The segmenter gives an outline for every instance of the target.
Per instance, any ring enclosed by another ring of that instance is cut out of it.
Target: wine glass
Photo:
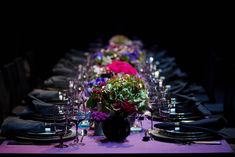
[[[65,105],[60,105],[56,106],[58,107],[58,112],[54,112],[54,128],[55,134],[59,136],[60,140],[60,143],[54,146],[57,148],[65,148],[69,146],[63,143],[64,140],[63,139],[64,135],[66,135],[68,131],[69,119],[68,120],[69,113],[67,104],[63,104]],[[57,123],[57,120],[58,116],[65,116],[65,121],[62,123]]]
[[[131,131],[134,132],[141,132],[143,129],[142,120],[144,120],[144,116],[142,114],[139,113],[135,114],[134,114],[129,117],[132,118],[133,122],[132,123],[134,124],[131,124]]]
[[[84,135],[85,137],[87,134],[87,130],[90,126],[90,121],[91,111],[86,107],[85,102],[85,100],[82,96],[82,100],[83,102],[80,106],[78,112],[79,121],[78,128],[81,129],[81,136],[82,136],[80,141],[79,144],[83,146],[84,145],[86,144],[84,143],[83,142]]]
[[[75,124],[76,136],[72,144],[73,145],[78,143],[79,141],[78,133],[79,135],[78,130],[78,124],[80,120],[79,111],[80,101],[77,99],[75,99],[73,103],[74,103],[73,105],[72,116],[71,114],[71,119]]]
[[[66,124],[60,124],[60,125],[55,122],[54,127],[54,128],[56,135],[58,135],[60,138],[60,143],[54,146],[57,148],[65,148],[69,146],[65,144],[63,142],[63,137],[67,132],[67,128]]]

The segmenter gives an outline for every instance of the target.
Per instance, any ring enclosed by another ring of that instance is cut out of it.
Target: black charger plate
[[[58,142],[60,141],[60,137],[53,132],[46,132],[44,133],[27,133],[20,135],[15,136],[15,138],[18,142],[18,140],[23,141],[31,142],[36,143],[51,143]],[[65,141],[68,141],[74,139],[76,136],[76,131],[74,129],[70,129],[63,137],[64,142]]]
[[[176,134],[163,131],[162,129],[153,129],[155,130],[150,130],[149,133],[155,140],[163,141],[168,142],[174,142],[183,141],[187,142],[194,141],[211,140],[219,139],[220,138],[213,135],[206,133],[199,134],[194,132],[193,131],[191,135],[190,135],[178,136],[176,132]]]

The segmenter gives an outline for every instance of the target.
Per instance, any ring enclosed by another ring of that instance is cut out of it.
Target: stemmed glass
[[[139,132],[143,131],[143,127],[142,122],[144,120],[144,116],[142,115],[143,114],[137,113],[130,116],[130,118],[134,118],[131,120],[133,120],[133,124],[131,126],[131,131],[134,132]]]
[[[73,79],[75,80],[71,80],[69,85],[71,94],[70,93],[70,97],[72,105],[72,109],[71,120],[75,123],[76,127],[76,137],[72,144],[70,145],[73,145],[80,144],[83,139],[84,136],[86,131],[82,130],[82,135],[83,135],[80,142],[79,141],[79,136],[78,129],[81,124],[85,122],[86,118],[86,110],[83,109],[85,105],[85,100],[84,83],[86,80],[88,75],[87,74],[84,65],[80,64],[79,66],[78,64],[78,71],[77,76]]]
[[[76,144],[79,142],[78,133],[79,135],[78,130],[78,124],[80,120],[79,113],[79,108],[81,104],[80,96],[79,96],[81,93],[82,88],[79,86],[78,86],[75,91],[72,103],[73,103],[72,111],[71,120],[75,123],[76,137],[73,142],[72,145]]]
[[[88,60],[86,62],[82,63],[77,66],[77,72],[76,76],[69,81],[69,99],[70,105],[69,105],[71,109],[70,115],[71,121],[73,121],[75,123],[76,127],[76,137],[72,144],[71,145],[81,144],[83,145],[82,141],[84,136],[88,133],[87,132],[86,129],[87,128],[89,128],[89,125],[85,126],[87,127],[85,128],[83,124],[89,123],[89,121],[87,119],[87,115],[88,111],[85,106],[86,99],[85,97],[84,86],[84,82],[87,81],[89,72],[87,70],[92,69],[88,67],[90,66],[89,58],[89,55],[88,55],[86,60]],[[82,130],[81,135],[82,133],[82,136],[80,142],[79,141],[79,135],[78,128],[81,128]]]
[[[78,133],[78,123],[79,119],[78,114],[78,110],[76,106],[78,105],[75,106],[74,104],[73,111],[71,119],[75,124],[76,136],[72,144],[77,144],[79,142]],[[76,103],[77,105],[77,102],[73,102]]]
[[[60,138],[60,143],[54,146],[57,148],[65,148],[69,146],[65,144],[63,142],[63,137],[67,132],[67,124],[65,123],[57,123],[55,119],[54,122],[54,128],[56,135],[58,135]]]
[[[82,103],[79,108],[79,121],[80,121],[78,125],[78,128],[82,129],[81,130],[81,136],[82,136],[80,141],[79,144],[83,146],[84,145],[86,144],[84,143],[83,142],[84,135],[85,137],[87,134],[87,130],[90,126],[90,118],[91,114],[90,110],[86,107],[85,102],[86,101],[84,97],[84,94],[82,97]]]
[[[59,134],[60,139],[60,143],[57,145],[54,146],[57,148],[65,148],[69,146],[65,144],[63,142],[63,136],[67,133],[67,129],[63,129],[59,128],[57,129],[56,125],[55,127],[55,131],[58,136]]]

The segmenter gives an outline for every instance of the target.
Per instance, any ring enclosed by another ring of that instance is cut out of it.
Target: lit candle
[[[156,71],[154,72],[155,78],[159,78],[159,71]]]
[[[163,84],[162,80],[159,80],[159,87],[162,87],[162,83]]]
[[[74,86],[74,81],[70,80],[69,83],[69,88],[73,88]]]
[[[154,58],[153,57],[149,57],[149,61],[151,64],[154,60]]]

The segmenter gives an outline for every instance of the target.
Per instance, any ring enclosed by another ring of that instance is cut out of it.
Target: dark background
[[[35,76],[43,80],[50,76],[52,67],[65,52],[72,48],[80,50],[88,50],[89,43],[102,40],[104,44],[107,44],[109,38],[116,34],[124,34],[131,38],[138,38],[142,40],[146,48],[150,48],[154,45],[158,45],[158,48],[167,50],[170,55],[175,57],[176,61],[183,71],[189,74],[190,79],[206,87],[209,94],[213,94],[214,87],[221,88],[223,92],[227,83],[229,86],[233,81],[232,75],[234,72],[234,63],[232,55],[234,51],[234,23],[234,11],[230,8],[231,4],[211,3],[189,4],[183,3],[163,4],[146,2],[144,3],[133,1],[128,3],[119,1],[114,1],[109,3],[89,2],[86,4],[72,4],[66,7],[62,2],[59,6],[56,4],[38,4],[18,6],[16,5],[12,6],[3,13],[4,19],[3,24],[6,28],[1,29],[3,36],[1,36],[3,43],[0,62],[1,66],[12,61],[16,56],[23,56],[29,59]]]

